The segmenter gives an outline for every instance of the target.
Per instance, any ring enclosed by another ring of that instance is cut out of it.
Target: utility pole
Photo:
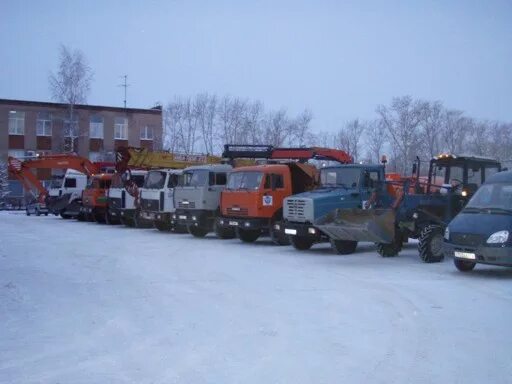
[[[127,87],[131,86],[129,85],[131,84],[127,84],[127,75],[123,75],[125,76],[121,76],[124,80],[123,84],[117,85],[124,88],[124,108],[126,108],[127,102]]]

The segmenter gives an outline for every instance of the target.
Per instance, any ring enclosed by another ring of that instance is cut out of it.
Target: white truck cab
[[[130,180],[136,185],[139,190],[143,187],[145,178],[148,172],[145,170],[133,170],[123,175],[117,174],[113,177],[111,186],[107,192],[108,209],[106,215],[106,222],[110,224],[114,224],[119,222],[130,227],[136,227],[143,226],[139,219],[140,209],[135,197],[131,195],[125,187],[125,183],[123,179]]]
[[[53,179],[49,190],[48,207],[50,212],[56,215],[60,215],[65,218],[77,217],[79,213],[82,193],[87,184],[87,176],[84,174],[75,170],[67,169],[64,176],[65,177]]]
[[[141,209],[140,218],[152,221],[157,229],[161,231],[180,231],[185,228],[180,228],[175,225],[172,216],[175,211],[174,198],[174,189],[179,183],[182,174],[182,170],[170,169],[160,169],[156,170],[150,170],[147,175],[143,186],[140,190],[140,203]]]

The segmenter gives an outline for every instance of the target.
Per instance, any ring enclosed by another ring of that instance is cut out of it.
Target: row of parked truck
[[[419,158],[413,165],[410,177],[387,172],[384,161],[380,164],[354,164],[350,155],[343,151],[323,148],[275,148],[271,146],[226,145],[222,157],[180,155],[133,148],[119,148],[116,164],[90,162],[77,156],[57,155],[25,160],[9,159],[9,168],[26,186],[38,184],[31,170],[42,167],[68,169],[59,184],[47,191],[40,188],[40,203],[62,217],[139,227],[155,227],[159,230],[182,233],[187,232],[196,237],[203,237],[213,231],[220,239],[237,238],[244,242],[253,242],[267,234],[277,246],[291,244],[298,250],[306,250],[321,242],[330,242],[336,253],[347,254],[355,252],[358,242],[374,242],[379,254],[385,257],[396,256],[409,239],[417,239],[420,258],[426,262],[439,262],[447,255],[453,256],[457,267],[464,271],[473,269],[476,263],[512,265],[512,243],[508,236],[512,213],[512,172],[502,172],[501,164],[494,159],[472,156],[441,155],[429,160],[427,172],[422,172]]]

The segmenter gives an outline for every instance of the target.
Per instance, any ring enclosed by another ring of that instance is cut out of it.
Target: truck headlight
[[[316,229],[312,227],[309,227],[308,229],[308,233],[313,235],[316,234]]]
[[[174,219],[178,218],[177,217],[176,214],[173,214],[172,217]]]
[[[192,216],[192,220],[195,221],[197,220],[197,217],[196,216]]]
[[[250,227],[250,222],[245,222],[244,225],[246,227]]]
[[[503,243],[507,241],[509,236],[509,231],[507,230],[504,230],[493,233],[487,240],[487,243],[492,244],[494,244]]]
[[[444,232],[444,238],[445,240],[449,240],[450,236],[450,232],[449,227],[446,227],[446,228]]]

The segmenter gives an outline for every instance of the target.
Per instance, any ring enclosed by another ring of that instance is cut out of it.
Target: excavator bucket
[[[391,209],[336,209],[315,221],[315,226],[334,240],[365,241],[379,243],[391,243],[395,236],[395,212]]]

